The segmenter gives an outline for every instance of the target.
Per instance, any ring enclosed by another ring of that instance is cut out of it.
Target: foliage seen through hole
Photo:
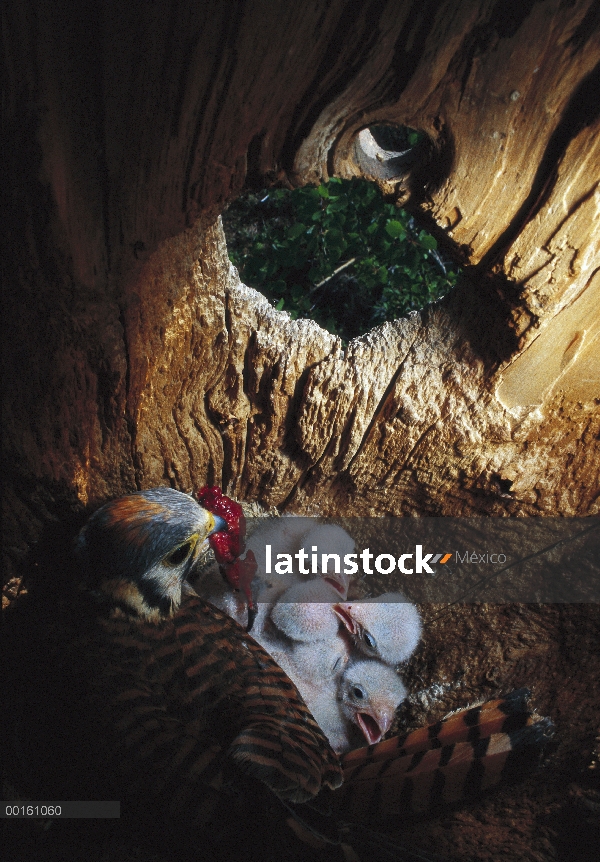
[[[404,316],[447,293],[456,283],[458,271],[438,253],[436,239],[418,227],[410,214],[385,201],[374,183],[359,179],[343,180],[333,177],[327,184],[291,190],[277,189],[258,194],[249,193],[236,200],[222,216],[230,257],[245,283],[263,292],[278,308],[288,311],[293,318],[310,317],[346,341],[364,333],[382,322]]]

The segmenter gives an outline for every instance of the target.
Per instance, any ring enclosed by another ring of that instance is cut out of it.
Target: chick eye
[[[354,698],[358,700],[362,700],[365,696],[365,692],[362,688],[358,686],[354,686],[352,689],[352,694]]]
[[[192,547],[192,542],[188,541],[177,548],[166,557],[164,559],[165,565],[174,567],[182,563],[190,554]]]
[[[373,637],[368,631],[364,631],[363,635],[363,639],[369,648],[375,651],[377,648],[377,642]]]

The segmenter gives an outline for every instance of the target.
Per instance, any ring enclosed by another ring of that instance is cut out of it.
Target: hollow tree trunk
[[[316,3],[312,7],[245,3],[159,4],[127,13],[110,4],[18,4],[7,21],[9,163],[8,288],[6,448],[8,489],[29,509],[33,493],[95,505],[110,495],[165,482],[188,490],[207,479],[242,497],[303,510],[386,513],[584,514],[593,510],[598,490],[598,187],[598,19],[594,3],[532,3],[509,15],[502,3]],[[295,183],[360,172],[355,133],[373,121],[392,121],[425,130],[434,142],[428,164],[403,182],[383,176],[380,182],[419,203],[439,238],[467,263],[465,279],[456,294],[432,309],[379,329],[347,347],[309,322],[292,322],[241,285],[229,265],[216,216],[250,175],[255,183],[287,178]]]
[[[4,445],[5,553],[10,595],[21,581],[21,562],[48,522],[118,494],[165,483],[187,491],[210,481],[241,498],[308,514],[583,515],[597,512],[600,483],[600,192],[600,13],[594,0],[523,2],[456,0],[285,3],[249,2],[160,2],[128,7],[112,2],[20,2],[6,12],[5,185],[9,217],[3,237],[6,291]],[[347,345],[309,321],[293,321],[240,281],[229,261],[218,215],[246,184],[303,184],[332,176],[366,175],[418,214],[445,249],[466,267],[454,294],[422,312],[381,327]],[[401,124],[426,131],[429,143],[409,173],[397,168],[361,131],[377,121]]]

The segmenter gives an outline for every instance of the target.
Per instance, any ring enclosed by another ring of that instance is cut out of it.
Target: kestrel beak
[[[213,528],[209,531],[208,536],[218,532],[227,531],[228,527],[227,522],[221,517],[210,512],[214,520],[214,524]]]
[[[194,560],[196,560],[200,554],[200,552],[206,550],[209,546],[208,538],[214,533],[226,532],[228,528],[225,520],[219,516],[212,513],[213,512],[207,512],[213,522],[213,525],[205,535],[203,541],[197,543],[196,547],[194,550]]]

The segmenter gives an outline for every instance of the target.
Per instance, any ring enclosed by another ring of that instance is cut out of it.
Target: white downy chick
[[[346,598],[350,580],[349,575],[344,574],[343,556],[354,551],[354,541],[343,529],[335,525],[315,523],[313,519],[290,516],[271,519],[256,529],[247,542],[247,548],[253,552],[258,564],[258,571],[252,585],[257,607],[257,615],[250,633],[259,641],[272,622],[291,640],[307,641],[316,637],[325,638],[336,634],[339,623],[332,610],[333,603]],[[196,588],[206,598],[242,625],[246,623],[246,604],[242,597],[235,593],[223,581],[216,566],[206,571]],[[287,554],[294,562],[294,572],[279,572],[274,570],[278,555]],[[307,573],[298,573],[298,561],[293,557],[303,548],[308,556]],[[265,572],[265,545],[271,545],[272,572]],[[327,559],[323,568],[323,554],[338,555],[340,567],[333,558]],[[317,570],[313,572],[312,560],[313,548],[317,549]]]
[[[358,650],[370,657],[379,659],[389,665],[395,665],[407,659],[414,651],[420,639],[422,627],[418,611],[401,593],[387,593],[373,599],[362,599],[357,602],[344,602],[334,605],[334,612],[350,634]]]
[[[296,584],[286,590],[273,605],[270,612],[270,620],[277,629],[293,641],[298,642],[311,642],[337,638],[339,628],[339,621],[332,607],[339,597],[339,591],[326,579],[318,576],[310,581]]]
[[[379,742],[391,727],[397,707],[405,699],[407,692],[401,680],[393,669],[377,660],[362,659],[348,665],[340,679],[323,680],[323,685],[310,704],[311,711],[320,726],[327,736],[332,747],[339,755],[355,747]]]
[[[353,642],[342,632],[337,616],[333,613],[331,601],[334,589],[318,577],[316,580],[294,585],[288,592],[305,601],[268,604],[258,602],[258,614],[251,634],[270,654],[296,685],[311,712],[336,752],[343,753],[351,748],[379,741],[389,728],[396,706],[405,698],[405,689],[395,671],[380,661],[364,658],[350,664]],[[206,596],[240,623],[245,613],[244,603],[226,588],[219,597]],[[330,602],[310,601],[315,598],[329,598]]]
[[[310,529],[301,537],[297,550],[303,547],[311,557],[311,565],[313,553],[317,553],[318,575],[335,589],[342,598],[346,598],[350,584],[350,576],[344,572],[344,556],[355,552],[355,543],[351,536],[342,528],[336,525],[328,524],[317,524]],[[312,573],[308,577],[312,579],[317,575]],[[282,597],[283,602],[289,600]],[[338,560],[333,559],[334,555]]]
[[[298,546],[293,553],[303,548],[311,558],[311,573],[304,576],[305,580],[298,582],[299,575],[279,576],[279,584],[285,583],[284,578],[297,579],[274,600],[268,615],[272,623],[283,633],[294,641],[304,642],[335,637],[340,623],[333,612],[333,603],[346,598],[350,583],[350,576],[344,573],[344,556],[354,551],[355,543],[346,531],[335,525],[317,524],[297,537]],[[317,554],[317,573],[312,572],[312,552]],[[274,579],[269,576],[271,584]]]
[[[336,602],[346,597],[350,577],[343,574],[343,556],[354,551],[354,542],[345,531],[334,525],[310,524],[310,529],[306,530],[307,519],[289,517],[271,520],[252,535],[247,544],[254,552],[259,565],[256,588],[258,612],[251,634],[270,654],[294,682],[334,749],[340,753],[362,744],[379,741],[389,728],[397,705],[404,699],[406,692],[396,672],[379,661],[363,660],[349,663],[353,642],[340,626]],[[325,568],[320,564],[316,574],[264,573],[265,544],[271,544],[273,562],[279,554],[295,554],[302,547],[311,559],[313,545],[318,548],[318,562],[322,564],[322,553],[339,554],[341,573],[335,573],[335,560],[329,559]],[[245,602],[225,585],[216,569],[197,587],[198,592],[241,624],[245,622]],[[371,611],[366,611],[372,626],[378,633],[379,627]]]
[[[344,571],[344,556],[355,549],[354,541],[345,530],[335,525],[315,523],[313,519],[291,516],[269,519],[266,524],[257,528],[247,540],[247,548],[253,551],[258,564],[258,575],[262,581],[263,593],[266,588],[281,592],[286,588],[300,582],[321,577],[330,583],[338,593],[338,599],[347,595],[350,578]],[[287,555],[293,563],[293,572],[281,572],[284,565],[277,557]],[[304,567],[307,571],[301,572],[299,562],[295,556],[303,548],[306,554]],[[266,545],[270,545],[271,571],[266,573]],[[315,552],[317,556],[317,569],[313,572],[312,557]],[[323,568],[323,554],[331,555]],[[339,559],[339,567],[331,556],[336,554]]]

